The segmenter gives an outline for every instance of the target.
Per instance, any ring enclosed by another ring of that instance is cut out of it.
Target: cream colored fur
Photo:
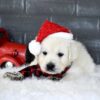
[[[73,76],[83,74],[83,75],[87,74],[91,74],[94,73],[95,68],[95,64],[94,64],[93,60],[90,55],[87,51],[85,47],[79,42],[74,40],[70,40],[62,38],[54,37],[47,37],[46,40],[45,38],[41,44],[42,46],[42,50],[38,58],[38,62],[42,70],[48,73],[54,74],[62,72],[65,68],[67,66],[71,65],[71,68],[68,70],[67,75],[69,75]],[[48,62],[52,62],[56,65],[55,72],[50,72],[46,70],[46,66]],[[56,55],[60,52],[64,53],[64,56],[60,58]],[[47,56],[43,55],[43,51],[46,51],[47,52]]]

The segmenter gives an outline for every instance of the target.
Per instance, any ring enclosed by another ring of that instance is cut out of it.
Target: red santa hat
[[[29,44],[29,49],[30,53],[31,53],[36,56],[37,55],[39,55],[41,51],[41,42],[46,38],[49,36],[56,37],[60,37],[65,39],[72,40],[73,39],[73,35],[70,30],[70,29],[64,27],[57,24],[53,22],[51,22],[47,20],[46,20],[41,27],[35,40],[32,40]]]

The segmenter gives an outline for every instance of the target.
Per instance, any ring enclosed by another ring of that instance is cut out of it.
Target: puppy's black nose
[[[50,62],[50,63],[47,64],[47,70],[50,71],[54,71],[55,65],[54,64]]]

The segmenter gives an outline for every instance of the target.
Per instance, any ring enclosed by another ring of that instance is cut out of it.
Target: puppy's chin
[[[56,74],[60,72],[52,71],[53,72],[49,71],[45,71],[45,73],[52,74]]]

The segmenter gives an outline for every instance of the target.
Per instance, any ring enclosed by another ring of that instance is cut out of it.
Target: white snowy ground
[[[12,70],[14,69],[9,69],[5,68],[7,69],[0,70],[0,100],[100,100],[100,76],[91,76],[79,77],[78,79],[74,80],[70,80],[64,81],[66,80],[58,81],[58,82],[47,80],[37,80],[37,79],[33,77],[32,79],[28,79],[21,81],[12,81],[8,79],[3,79],[2,75],[7,71]],[[100,66],[98,66],[98,74],[100,71]]]

